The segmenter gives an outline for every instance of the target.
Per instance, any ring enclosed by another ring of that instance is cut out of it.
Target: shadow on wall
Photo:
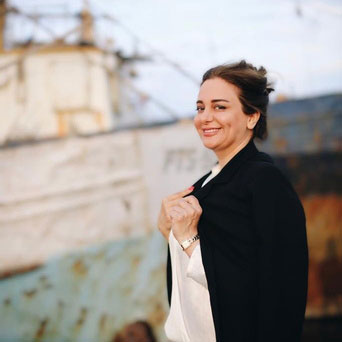
[[[115,335],[112,341],[113,342],[157,342],[157,341],[154,335],[153,330],[151,326],[148,322],[144,321],[137,321],[135,322],[127,325],[119,332]]]

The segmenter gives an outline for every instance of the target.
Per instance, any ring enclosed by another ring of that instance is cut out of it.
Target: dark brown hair
[[[260,112],[260,116],[258,121],[253,130],[253,138],[257,138],[263,140],[267,138],[267,109],[269,101],[269,93],[274,90],[268,82],[266,69],[262,66],[258,69],[251,64],[246,62],[244,59],[239,62],[219,65],[210,69],[204,73],[201,84],[202,85],[206,80],[218,77],[238,87],[240,91],[239,98],[242,105],[243,112],[248,115],[252,114],[256,112]]]

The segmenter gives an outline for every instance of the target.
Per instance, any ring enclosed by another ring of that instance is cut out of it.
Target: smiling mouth
[[[206,136],[211,136],[216,134],[220,129],[221,128],[212,128],[208,129],[203,129],[202,132],[203,130],[203,135]]]

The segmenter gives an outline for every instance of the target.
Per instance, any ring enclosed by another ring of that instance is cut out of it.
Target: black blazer
[[[253,139],[228,162],[217,176],[212,179],[202,188],[201,184],[210,173],[205,175],[194,184],[193,195],[198,199],[203,210],[198,226],[203,264],[207,279],[213,318],[215,327],[217,342],[295,342],[300,341],[306,305],[308,272],[308,256],[305,215],[301,202],[289,181],[275,165],[272,159],[268,154],[258,151]],[[171,304],[172,286],[170,252],[168,248],[167,273],[168,299]]]

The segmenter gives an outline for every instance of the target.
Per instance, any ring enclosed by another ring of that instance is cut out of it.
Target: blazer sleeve
[[[258,307],[257,342],[274,341],[286,341],[299,342],[301,334],[305,311],[307,294],[308,259],[305,214],[301,203],[296,193],[289,182],[277,167],[270,165],[259,170],[252,184],[252,214],[257,245],[256,252],[256,258],[258,283]]]
[[[172,287],[172,270],[171,257],[169,244],[168,243],[167,250],[167,261],[166,274],[167,292],[167,296],[169,307],[171,306]]]

